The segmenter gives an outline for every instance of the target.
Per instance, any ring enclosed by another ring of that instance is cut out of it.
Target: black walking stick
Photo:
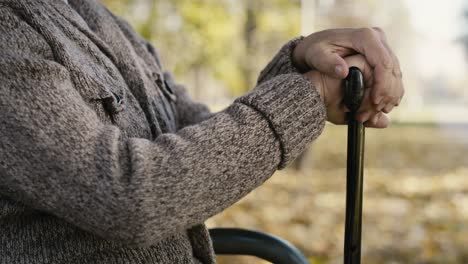
[[[364,141],[364,125],[355,120],[355,115],[361,104],[364,93],[364,83],[361,71],[355,67],[350,67],[348,76],[345,81],[345,96],[344,100],[347,107],[350,111],[347,116],[348,122],[347,182],[346,199],[346,214],[345,237],[344,260],[344,264],[360,264],[361,254],[361,229],[362,207],[363,175]],[[309,262],[304,255],[292,245],[282,240],[267,234],[253,231],[238,229],[218,229],[210,229],[210,234],[213,240],[215,254],[243,255],[252,255],[272,262],[278,264],[305,264]]]
[[[355,118],[357,111],[361,104],[364,94],[364,83],[363,76],[360,70],[355,67],[350,67],[348,76],[345,81],[345,95],[344,100],[345,104],[350,111],[347,115],[348,123],[347,167],[346,198],[345,243],[344,241],[344,264],[361,264],[361,234],[362,212],[363,186],[364,143],[364,136],[365,132],[363,124],[358,122]]]

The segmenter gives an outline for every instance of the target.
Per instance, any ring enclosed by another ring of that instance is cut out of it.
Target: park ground
[[[396,125],[384,130],[366,130],[365,180],[363,222],[363,263],[392,263],[438,264],[468,263],[468,148],[468,126],[428,126]],[[315,264],[330,263],[342,263],[345,205],[346,127],[327,125],[323,135],[313,143],[299,171],[290,169],[278,172],[263,185],[235,205],[209,220],[209,227],[239,227],[263,231],[277,235],[292,242]],[[265,263],[251,257],[239,258],[230,256],[217,259],[221,264],[242,263]]]

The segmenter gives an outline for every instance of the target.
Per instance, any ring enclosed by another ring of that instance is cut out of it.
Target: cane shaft
[[[348,130],[347,169],[347,182],[346,205],[345,241],[345,264],[359,264],[361,257],[361,242],[362,210],[363,188],[364,142],[364,135],[365,133],[364,126],[356,121],[352,118],[349,118]]]
[[[361,264],[361,244],[362,210],[363,188],[364,147],[364,138],[365,130],[363,124],[356,120],[356,114],[361,104],[364,94],[364,85],[363,76],[360,70],[355,67],[350,67],[348,76],[345,81],[345,96],[344,100],[347,107],[350,111],[347,115],[348,123],[347,161],[346,198],[345,240],[344,251],[344,264]]]

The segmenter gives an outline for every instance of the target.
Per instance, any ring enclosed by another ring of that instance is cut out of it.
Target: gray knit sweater
[[[261,73],[256,87],[219,113],[210,113],[206,107],[190,100],[183,87],[174,83],[169,74],[164,72],[154,48],[138,36],[128,24],[116,17],[94,0],[69,0],[69,5],[60,0],[1,0],[0,5],[0,263],[107,263],[215,263],[214,255],[207,231],[203,224],[206,219],[224,210],[261,184],[277,170],[283,168],[304,150],[308,144],[320,134],[324,126],[326,111],[317,91],[291,64],[290,53],[295,41],[287,43]]]

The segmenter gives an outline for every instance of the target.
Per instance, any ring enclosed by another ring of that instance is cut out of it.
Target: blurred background
[[[101,0],[111,10],[128,20],[139,32],[159,49],[166,69],[172,71],[196,99],[208,104],[213,111],[220,110],[254,86],[258,74],[281,46],[293,37],[329,28],[376,26],[383,28],[402,66],[406,91],[406,96],[400,107],[391,114],[394,123],[386,130],[366,130],[366,160],[363,227],[363,263],[468,263],[468,144],[468,1],[457,0],[212,0]],[[328,124],[323,134],[291,168],[277,173],[266,183],[234,206],[208,221],[210,227],[241,227],[269,232],[287,239],[303,251],[312,263],[342,263],[345,203],[346,128]],[[220,257],[219,263],[263,263],[253,258]]]

